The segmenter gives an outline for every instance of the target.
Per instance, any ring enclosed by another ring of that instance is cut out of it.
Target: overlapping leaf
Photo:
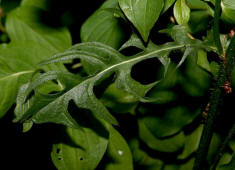
[[[9,44],[3,45],[0,46],[0,110],[0,118],[5,114],[15,101],[18,89],[22,84],[26,83],[29,77],[34,71],[37,63],[41,61],[46,59],[47,57],[64,50],[71,45],[71,38],[69,33],[65,28],[57,29],[51,28],[41,23],[40,22],[40,15],[42,11],[40,8],[35,7],[28,5],[21,5],[20,7],[10,13],[7,18],[6,25],[6,29],[11,41]],[[45,67],[46,70],[62,69],[63,71],[64,67],[62,66],[56,65],[53,65]]]
[[[108,127],[110,135],[109,136],[109,141],[108,145],[107,154],[108,158],[113,161],[111,161],[106,165],[104,170],[118,170],[122,169],[129,170],[133,170],[133,165],[132,154],[130,150],[128,145],[125,140],[117,130],[116,130],[111,126]]]
[[[93,90],[94,86],[107,77],[114,73],[116,74],[116,78],[115,83],[117,87],[122,89],[131,94],[141,101],[149,101],[144,96],[156,83],[149,84],[147,85],[143,85],[131,78],[130,71],[131,73],[131,67],[138,62],[148,58],[157,57],[161,52],[168,51],[184,47],[184,45],[170,44],[162,48],[156,50],[149,53],[136,55],[130,58],[126,58],[117,51],[107,46],[100,43],[85,43],[76,45],[65,52],[57,55],[46,61],[42,63],[43,65],[52,63],[61,62],[66,60],[70,60],[76,58],[82,59],[91,64],[92,63],[95,67],[93,71],[95,71],[98,73],[94,76],[88,77],[83,80],[71,89],[67,89],[67,91],[56,99],[50,102],[46,105],[36,109],[34,112],[31,112],[31,116],[35,114],[32,118],[33,121],[37,123],[50,122],[61,123],[57,120],[63,115],[68,115],[68,105],[70,101],[74,101],[78,107],[88,109],[92,111],[97,117],[105,120],[113,124],[117,124],[116,120],[110,115],[108,111],[104,106],[95,96]],[[48,78],[48,74],[43,74],[43,75],[35,79],[29,86],[26,90],[23,100],[18,99],[17,105],[24,105],[27,97],[30,92],[37,87],[47,80],[59,79],[63,83],[63,79],[53,76]],[[72,127],[76,126],[73,120],[64,118],[60,120],[66,125]],[[25,120],[25,117],[28,117],[28,113],[22,110],[23,114],[18,114],[17,121]]]
[[[161,139],[155,137],[147,127],[143,121],[144,120],[140,120],[138,121],[139,129],[139,135],[141,140],[143,141],[152,149],[163,152],[175,152],[182,148],[184,145],[185,140],[185,136],[184,136],[183,132],[180,133],[176,135],[169,138]]]
[[[202,44],[197,41],[189,40],[191,41],[181,42],[179,43],[175,42],[167,43],[160,46],[156,46],[152,44],[144,51],[136,55],[130,57],[126,57],[116,50],[104,44],[96,42],[83,43],[75,45],[63,53],[54,56],[48,60],[41,63],[41,66],[44,65],[52,64],[78,58],[87,63],[86,68],[90,76],[80,79],[78,83],[71,88],[64,89],[63,93],[58,97],[50,102],[46,103],[35,109],[33,108],[34,111],[29,114],[26,110],[22,110],[20,115],[18,113],[16,121],[21,121],[30,120],[36,123],[54,122],[66,125],[70,127],[77,127],[77,125],[73,119],[69,116],[68,109],[69,104],[72,100],[77,106],[77,107],[90,110],[97,118],[105,120],[113,124],[118,124],[114,117],[110,114],[104,105],[98,100],[93,91],[94,87],[110,76],[114,75],[116,87],[125,91],[133,96],[138,100],[144,102],[148,102],[162,100],[158,98],[150,99],[145,96],[147,92],[159,82],[159,81],[150,84],[144,85],[138,82],[131,77],[131,71],[133,66],[139,62],[150,58],[157,57],[162,62],[165,67],[167,67],[168,63],[165,57],[170,51],[185,48],[183,47],[190,48],[190,46],[201,48]],[[25,105],[26,100],[29,94],[45,82],[44,80],[50,81],[55,79],[65,83],[65,81],[61,78],[53,76],[48,78],[48,74],[43,74],[33,81],[26,90],[24,98],[17,101],[18,107]]]
[[[185,0],[177,0],[174,6],[174,15],[176,20],[178,24],[187,24],[190,18],[190,9],[187,5]]]
[[[83,131],[75,129],[67,128],[67,130],[66,131],[71,141],[70,143],[61,143],[53,145],[53,149],[51,155],[53,162],[57,168],[59,170],[94,170],[98,164],[101,160],[107,148],[108,143],[108,139],[104,137],[100,136],[91,129],[89,128],[85,128],[84,126]]]
[[[142,37],[145,42],[147,41],[151,30],[158,18],[159,17],[164,5],[164,1],[162,0],[119,0],[119,3],[122,10],[125,14],[127,18],[131,21],[140,33]]]
[[[91,16],[88,18],[86,22],[82,25],[81,30],[81,38],[82,42],[100,42],[108,45],[114,48],[116,48],[120,47],[121,43],[123,40],[124,35],[124,31],[121,26],[119,22],[118,18],[114,17],[113,13],[110,12],[105,10],[105,9],[118,7],[118,1],[116,0],[108,0]]]

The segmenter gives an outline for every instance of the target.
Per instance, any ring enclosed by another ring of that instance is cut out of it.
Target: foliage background
[[[22,133],[22,127],[20,124],[16,124],[12,123],[14,116],[14,107],[0,120],[0,132],[1,136],[0,139],[1,161],[0,169],[7,167],[10,169],[14,169],[16,165],[20,169],[32,169],[32,165],[36,169],[44,169],[45,167],[48,169],[56,169],[52,162],[50,157],[51,149],[52,144],[56,142],[55,139],[58,137],[56,133],[57,129],[54,125],[46,125],[38,126],[34,127],[32,131],[27,133]],[[61,26],[65,25],[70,27],[71,32],[73,39],[73,43],[77,43],[80,42],[80,29],[82,24],[103,2],[103,0],[89,0],[77,3],[76,1],[71,0],[67,0],[65,4],[63,0],[52,0],[51,3],[49,12],[46,18],[48,19],[47,23],[49,23],[54,27]],[[5,12],[9,12],[15,8],[20,5],[20,0],[3,0],[2,2]],[[63,15],[70,12],[63,20]],[[10,160],[13,163],[9,163]]]
[[[171,126],[173,119],[176,123],[176,131],[180,126],[186,134],[190,134],[195,131],[201,122],[202,116],[200,115],[201,109],[204,109],[209,97],[210,91],[210,84],[214,81],[211,75],[197,65],[195,60],[189,58],[183,65],[177,73],[177,84],[171,77],[154,91],[158,94],[165,95],[165,101],[156,105],[146,104],[140,104],[138,107],[138,114],[121,114],[113,113],[117,118],[120,123],[120,127],[116,127],[120,132],[131,145],[133,147],[137,145],[134,139],[138,134],[138,120],[141,120],[160,110],[170,114],[174,114],[173,118],[169,117],[170,121],[162,123],[163,119],[155,120],[154,124],[161,124],[160,129],[160,133],[170,133],[167,129],[170,124]],[[13,107],[0,121],[0,133],[1,135],[0,146],[2,158],[0,168],[6,164],[11,170],[16,163],[19,169],[32,169],[32,164],[38,169],[48,168],[46,169],[55,169],[50,157],[51,153],[52,144],[57,143],[60,135],[61,126],[52,124],[35,125],[31,131],[27,133],[21,133],[22,127],[18,124],[12,124],[13,116]],[[86,20],[104,1],[98,1],[88,0],[77,5],[75,1],[69,0],[65,3],[61,0],[50,0],[48,13],[42,17],[44,23],[55,28],[60,28],[63,26],[68,26],[71,32],[73,44],[81,42],[81,39],[86,39],[86,37],[80,36],[81,26]],[[158,161],[153,159],[161,158],[167,164],[183,164],[188,162],[194,155],[187,157],[191,153],[187,153],[189,149],[185,151],[181,150],[183,153],[182,158],[186,155],[187,159],[180,160],[176,160],[176,156],[180,155],[180,151],[167,153],[153,150],[145,144],[151,140],[140,142],[141,149],[145,151],[148,155],[148,161],[154,166],[158,166]],[[232,116],[229,110],[232,109],[232,101],[234,101],[234,94],[225,99],[224,111],[219,119],[220,120],[216,125],[216,135],[211,151],[211,156],[215,152],[221,139],[225,137],[227,130],[231,127],[232,121]],[[147,83],[152,82],[163,75],[160,69],[156,74],[156,65],[160,67],[161,65],[158,60],[152,59],[135,66],[133,75],[137,80],[143,83]],[[166,36],[158,33],[158,30],[164,29],[169,22],[164,18],[169,18],[172,12],[167,12],[164,16],[160,18],[151,33],[152,40],[158,44],[171,40]],[[212,24],[206,16],[205,22],[200,23],[200,30],[191,30],[196,32],[193,36],[200,37],[205,36],[207,28]],[[6,12],[18,6],[20,2],[16,0],[12,1],[3,0],[2,3]],[[123,42],[128,39],[131,31],[125,25],[121,25],[125,31],[123,38],[121,38]],[[228,33],[231,27],[221,23],[222,33]],[[177,63],[181,55],[181,53],[176,51],[171,57]],[[228,161],[233,153],[232,147],[228,147],[227,150]],[[137,161],[136,169],[146,167]],[[191,112],[190,116],[181,115],[182,112]],[[168,87],[167,81],[173,81],[172,86]],[[127,54],[138,49],[123,51]],[[208,56],[213,60],[213,53],[209,53]],[[15,163],[10,164],[6,163],[10,160]],[[102,170],[102,161],[98,168]],[[178,121],[185,117],[185,122]],[[8,42],[8,39],[2,39],[3,42]],[[192,23],[192,27],[198,24]],[[111,105],[114,103],[109,103],[107,105]],[[171,132],[173,136],[176,133]],[[163,146],[164,149],[169,146]],[[195,140],[194,136],[191,140]],[[138,158],[133,159],[138,160]]]

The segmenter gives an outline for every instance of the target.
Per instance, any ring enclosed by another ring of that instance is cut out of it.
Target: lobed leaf
[[[93,90],[95,86],[99,85],[101,82],[109,77],[114,76],[114,81],[116,88],[120,89],[130,94],[137,100],[143,102],[154,102],[161,100],[161,98],[152,98],[146,97],[147,92],[160,82],[158,81],[145,85],[135,80],[131,76],[131,71],[133,66],[141,61],[155,57],[165,66],[165,75],[170,62],[168,55],[173,50],[195,47],[194,49],[199,48],[207,48],[207,46],[202,45],[202,41],[190,39],[186,34],[184,40],[177,42],[172,42],[157,46],[150,41],[147,47],[144,51],[132,56],[127,57],[111,47],[98,42],[90,42],[78,44],[73,46],[64,52],[56,55],[47,60],[40,63],[39,66],[44,66],[50,64],[54,64],[77,58],[82,60],[84,65],[83,65],[89,76],[82,78],[77,77],[77,81],[68,82],[71,80],[75,80],[74,76],[68,74],[67,79],[65,76],[61,76],[62,73],[56,72],[43,74],[31,82],[25,92],[24,99],[21,101],[17,101],[18,108],[24,106],[30,93],[35,92],[38,87],[47,81],[57,80],[66,86],[70,85],[70,87],[63,90],[60,95],[48,102],[34,107],[33,104],[30,112],[22,110],[21,112],[15,121],[23,121],[30,120],[36,123],[41,123],[52,122],[62,124],[71,127],[78,127],[74,119],[73,120],[68,111],[69,103],[74,102],[77,107],[90,110],[97,118],[105,120],[110,123],[117,124],[116,120],[109,112],[103,104],[95,95]],[[171,33],[179,36],[177,31],[172,30]]]
[[[11,12],[8,16],[6,22],[6,30],[9,36],[11,41],[9,44],[1,45],[0,48],[0,111],[0,117],[4,116],[6,113],[15,102],[16,97],[20,86],[25,83],[36,69],[36,64],[41,61],[47,59],[47,57],[53,55],[66,49],[71,45],[71,38],[68,30],[64,28],[56,29],[47,26],[39,22],[40,15],[43,10],[34,6],[28,5],[24,5],[24,2],[21,6]],[[45,70],[53,70],[57,69],[66,70],[62,65],[52,65],[44,67]]]

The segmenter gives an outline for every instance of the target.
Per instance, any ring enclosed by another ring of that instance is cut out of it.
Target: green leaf
[[[227,151],[226,153],[224,153],[219,162],[217,166],[218,167],[220,167],[222,165],[229,164],[232,159],[232,154],[228,153]]]
[[[177,107],[169,109],[163,116],[147,116],[143,118],[143,121],[145,125],[149,130],[155,137],[161,138],[174,135],[182,130],[182,128],[193,121],[194,119],[198,114],[198,112],[190,113],[188,109],[184,107],[180,106],[177,106]]]
[[[21,3],[22,6],[32,6],[44,9],[46,10],[47,6],[47,0],[22,0]]]
[[[185,144],[183,152],[179,155],[178,156],[177,158],[180,159],[186,159],[188,157],[193,153],[197,151],[199,144],[203,128],[203,127],[201,124],[199,127],[190,134],[188,135],[186,135]]]
[[[65,28],[57,29],[51,28],[40,23],[39,22],[39,15],[41,10],[39,8],[28,6],[21,6],[15,10],[10,13],[7,18],[6,24],[6,28],[11,41],[9,44],[0,46],[0,111],[0,118],[4,115],[15,102],[16,97],[18,89],[22,84],[26,83],[29,77],[34,71],[36,68],[36,64],[54,54],[64,50],[71,45],[71,38],[69,32]],[[64,66],[63,68],[62,65],[52,65],[43,69],[49,70],[60,69],[64,70]]]
[[[200,0],[186,0],[186,2],[190,9],[197,10],[201,10],[199,11],[206,10],[211,10],[209,5],[205,2]]]
[[[194,163],[195,159],[194,157],[192,158],[186,162],[184,161],[183,163],[179,164],[168,164],[164,165],[164,169],[162,170],[192,170],[193,168]]]
[[[164,7],[162,11],[162,14],[168,10],[174,3],[176,0],[164,0]]]
[[[178,24],[182,25],[183,24],[187,24],[190,18],[190,9],[187,5],[185,1],[186,0],[177,0],[174,6],[174,16]]]
[[[151,30],[154,25],[158,19],[158,17],[159,17],[164,5],[164,1],[162,0],[140,0],[142,1],[136,0],[119,0],[119,4],[122,10],[127,17],[133,24],[137,29],[145,42],[147,41]]]
[[[116,88],[115,85],[116,84],[111,84],[105,91],[103,95],[102,96],[101,100],[104,104],[106,107],[110,108],[114,111],[118,113],[122,113],[133,112],[136,107],[138,103],[138,101],[135,97],[124,91]]]
[[[88,63],[95,65],[97,74],[92,76],[87,77],[82,80],[75,86],[71,89],[65,89],[64,93],[54,100],[49,102],[41,108],[33,109],[35,113],[31,113],[32,118],[30,118],[33,122],[38,123],[52,122],[65,124],[70,127],[75,127],[77,126],[72,119],[65,119],[63,116],[70,117],[67,110],[70,101],[74,101],[77,106],[92,111],[94,115],[100,119],[103,119],[114,124],[118,124],[114,117],[110,114],[106,108],[95,96],[93,90],[94,86],[98,84],[103,80],[113,74],[116,74],[115,84],[117,88],[122,89],[132,95],[139,100],[145,102],[155,101],[160,99],[150,99],[145,97],[145,95],[158,81],[150,84],[144,85],[131,78],[131,69],[133,65],[143,60],[155,57],[161,57],[162,52],[165,52],[184,47],[184,45],[167,44],[159,47],[159,48],[148,53],[141,53],[132,57],[125,57],[117,51],[110,47],[100,43],[95,42],[93,43],[84,43],[76,45],[64,52],[57,55],[48,60],[44,61],[41,65],[50,64],[78,58],[82,59]],[[28,95],[40,85],[44,83],[41,79],[48,80],[55,79],[55,77],[48,79],[48,74],[42,74],[42,76],[36,79],[31,83],[26,91],[24,99],[20,102],[16,103],[21,107],[26,101]],[[23,112],[17,120],[20,121],[25,120],[29,113]],[[57,76],[56,79],[60,80]]]
[[[128,145],[125,140],[120,134],[120,133],[111,126],[108,127],[110,135],[109,136],[109,140],[107,152],[108,157],[111,161],[106,165],[104,170],[119,170],[123,169],[128,170],[133,170],[133,164],[132,155]]]
[[[146,170],[161,170],[163,165],[163,162],[159,159],[153,158],[151,157],[145,152],[141,149],[140,150],[139,141],[136,139],[132,139],[129,143],[130,147],[132,151],[133,156],[135,163],[135,165],[139,166],[143,169]]]
[[[231,75],[235,65],[235,36],[233,36],[231,40],[227,50],[226,53],[227,59],[227,63],[232,63],[228,65],[228,70]]]
[[[0,0],[0,6],[4,9],[4,13],[7,14],[8,13],[12,10],[20,5],[20,1],[18,0],[10,0],[12,1],[6,0]]]
[[[222,46],[220,38],[219,23],[220,16],[221,10],[221,5],[220,7],[221,0],[215,0],[215,12],[214,17],[213,32],[213,36],[215,44],[217,48],[219,54],[222,54],[223,50],[222,51]]]
[[[185,75],[181,80],[181,84],[186,93],[191,96],[204,96],[210,87],[210,80],[211,76],[197,64],[197,51],[195,51],[189,55],[185,63]]]
[[[208,23],[210,20],[210,16],[207,10],[201,10],[199,11],[192,11],[190,14],[190,19],[188,23],[190,30],[191,33],[193,34],[200,33],[207,30],[208,28]]]
[[[136,47],[143,50],[146,49],[143,43],[139,37],[135,34],[132,34],[129,40],[127,41],[120,47],[119,51],[120,51],[129,47]]]
[[[23,131],[24,133],[29,131],[32,127],[33,126],[33,122],[27,122],[23,123]]]
[[[160,100],[152,103],[157,104],[165,104],[173,101],[177,98],[175,93],[173,91],[167,90],[153,90],[149,92],[149,97],[154,98],[159,97],[162,99]],[[162,82],[164,83],[164,81],[168,81],[164,79]],[[168,78],[167,76],[166,78]]]
[[[71,142],[54,144],[53,149],[51,155],[53,163],[54,163],[58,170],[94,170],[97,166],[98,164],[101,160],[107,148],[108,143],[108,139],[104,137],[100,136],[90,128],[83,128],[83,130],[79,130],[75,129],[67,128],[66,131]]]
[[[200,66],[204,69],[208,71],[209,72],[211,72],[210,64],[207,58],[207,53],[206,52],[202,50],[198,50],[198,55],[197,64]]]
[[[231,24],[235,24],[235,18],[234,20],[235,10],[235,2],[232,0],[222,0],[221,4],[222,12],[222,17],[221,15],[222,20],[223,20]]]
[[[69,90],[70,89],[74,86],[81,81],[81,78],[72,74],[67,72],[56,71],[46,72],[43,76],[39,76],[37,79],[36,78],[32,84],[26,84],[21,87],[18,94],[17,99],[17,105],[15,109],[15,116],[14,122],[21,121],[31,118],[31,116],[35,114],[49,103],[54,101],[56,98],[60,97],[63,91],[60,91],[65,89]],[[79,127],[74,119],[66,112],[62,112],[62,114],[61,114],[56,117],[49,117],[48,116],[47,121],[53,120],[56,123],[58,123],[66,125],[74,128],[78,128]],[[64,87],[55,94],[50,94],[50,92],[55,92],[56,86],[52,86],[55,88],[51,89],[50,90],[50,86],[48,86],[48,81],[52,80],[50,81],[56,80],[61,83],[58,85]],[[27,94],[28,96],[30,90],[35,87],[40,87],[34,91],[35,95],[25,102],[24,102],[26,99]],[[44,95],[41,90],[43,88],[40,88],[46,81],[47,84],[46,89],[47,91]],[[50,114],[55,114],[57,110],[52,110]],[[63,106],[58,106],[59,108]]]
[[[215,169],[217,170],[233,170],[235,166],[235,155],[233,155],[232,159],[229,164],[219,166],[219,167]]]
[[[187,27],[183,25],[176,25],[171,28],[165,29],[158,31],[161,33],[165,33],[169,35],[173,40],[180,44],[185,44],[200,43],[200,41],[198,40],[194,40],[191,38],[190,37],[188,33],[189,31]]]
[[[217,133],[213,133],[212,139],[210,144],[208,153],[207,158],[207,159],[210,165],[211,163],[212,165],[212,160],[213,162],[215,158],[213,157],[217,154],[215,153],[218,153],[219,149],[220,146],[222,141],[221,142],[221,138]]]
[[[114,48],[119,48],[123,40],[124,36],[124,31],[119,22],[118,18],[114,17],[114,14],[108,11],[107,11],[103,9],[110,8],[117,8],[118,6],[118,1],[116,0],[108,0],[96,11],[95,11],[93,15],[88,18],[81,28],[81,38],[82,42],[101,42],[110,46]]]
[[[66,49],[71,46],[71,38],[69,33],[67,29],[63,28],[52,28],[47,26],[41,22],[41,16],[43,12],[43,10],[39,8],[31,6],[22,6],[11,12],[8,16],[6,26],[7,31],[12,42],[16,42],[25,43],[29,41],[31,42],[29,43],[36,43],[38,47],[39,45],[41,50],[43,47],[52,53],[48,55],[51,55],[57,53]]]
[[[175,152],[182,148],[184,145],[185,140],[185,136],[184,136],[183,132],[180,133],[176,135],[169,138],[159,139],[155,137],[147,127],[144,122],[143,120],[138,120],[139,129],[139,133],[140,139],[146,143],[150,148],[161,152]]]

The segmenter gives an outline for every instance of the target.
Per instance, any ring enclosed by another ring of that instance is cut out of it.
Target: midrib
[[[28,71],[23,71],[11,74],[4,77],[0,78],[0,82],[1,81],[11,78],[26,74],[32,73],[35,71],[33,70],[26,70]]]

